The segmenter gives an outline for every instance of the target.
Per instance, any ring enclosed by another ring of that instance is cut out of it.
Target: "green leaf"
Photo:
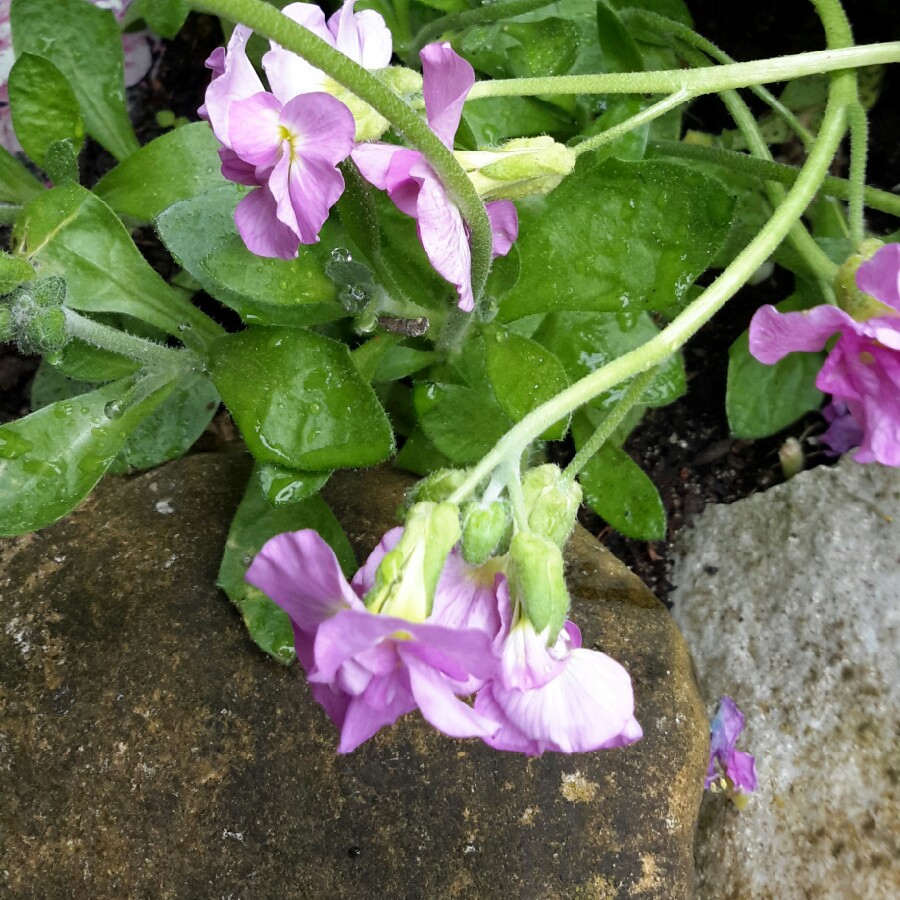
[[[0,202],[16,203],[20,204],[26,202],[44,190],[44,186],[26,169],[24,165],[4,148],[0,145]]]
[[[221,173],[217,150],[220,145],[206,122],[198,122],[178,128],[153,140],[104,176],[94,188],[94,192],[119,214],[129,216],[148,223],[173,204],[227,184]]]
[[[464,119],[479,146],[495,145],[514,137],[527,137],[548,134],[564,139],[575,131],[572,118],[556,106],[536,99],[524,97],[489,97],[467,101],[465,108]]]
[[[90,312],[124,313],[154,325],[195,347],[201,346],[220,331],[209,319],[174,290],[156,273],[139,252],[130,235],[113,211],[89,191],[77,185],[68,184],[44,192],[26,205],[18,217],[13,235],[17,250],[39,265],[42,274],[59,274],[67,280],[67,304],[73,309]]]
[[[47,149],[44,161],[44,168],[51,182],[56,186],[68,183],[79,183],[80,175],[77,154],[73,142],[69,139],[52,142]]]
[[[568,386],[569,382],[563,365],[549,350],[532,340],[504,329],[499,328],[485,334],[487,372],[491,387],[499,405],[513,422],[518,422],[536,407],[553,398]],[[561,440],[568,429],[568,416],[545,431],[541,438],[548,440]]]
[[[133,381],[130,377],[77,397],[56,402],[24,418],[0,427],[0,535],[16,535],[42,528],[69,512],[87,495],[111,464],[131,433],[166,397],[171,389],[169,384],[139,402],[125,407],[119,416],[111,418],[104,413],[110,403],[119,402]]]
[[[393,431],[373,389],[360,376],[345,345],[306,330],[277,327],[256,327],[220,339],[211,349],[209,365],[211,376],[256,459],[297,469],[315,471],[374,465],[393,452]]]
[[[189,372],[176,382],[173,390],[162,404],[142,422],[130,436],[110,469],[111,473],[117,474],[135,470],[148,469],[184,455],[201,435],[219,407],[219,395],[208,378],[199,373]]]
[[[16,134],[27,155],[42,168],[46,168],[45,158],[50,145],[58,141],[71,140],[76,155],[81,149],[84,138],[84,125],[75,95],[62,72],[51,61],[29,53],[19,53],[9,74],[8,86],[10,109]]]
[[[643,313],[626,329],[615,314],[567,312],[548,315],[533,335],[534,340],[546,347],[559,359],[573,382],[587,375],[623,354],[641,346],[658,333],[658,329],[647,313]],[[686,389],[686,380],[681,353],[675,353],[663,365],[642,396],[641,405],[653,407],[667,405],[682,395]],[[614,398],[605,393],[591,402],[601,410]]]
[[[772,366],[761,363],[749,353],[749,330],[742,333],[729,349],[729,363],[727,376],[726,409],[730,430],[735,437],[755,439],[769,436],[785,428],[806,413],[821,406],[825,395],[815,387],[815,380],[825,359],[826,353],[790,353]],[[807,308],[811,303],[799,290],[777,305],[780,312],[788,312]]]
[[[27,260],[9,254],[4,251],[0,250],[0,296],[11,293],[14,289],[24,282],[35,278],[35,270]]]
[[[421,350],[401,345],[390,348],[378,363],[372,378],[374,382],[385,382],[399,380],[425,368],[441,358],[441,354],[434,351]]]
[[[36,411],[59,401],[84,394],[97,387],[95,383],[73,379],[60,372],[44,358],[38,368],[31,386],[30,395],[31,411]]]
[[[415,398],[423,432],[439,451],[456,464],[467,464],[477,462],[505,433],[513,424],[488,392],[475,390],[458,384],[416,385]]]
[[[315,529],[335,552],[343,570],[349,576],[356,564],[351,547],[340,525],[325,502],[317,496],[274,508],[267,501],[260,488],[258,476],[255,471],[250,477],[244,497],[232,522],[218,577],[218,584],[240,611],[251,637],[260,648],[280,662],[287,664],[295,658],[293,632],[287,615],[264,594],[243,579],[254,556],[268,539],[280,533],[304,529]]]
[[[135,13],[143,18],[152,31],[167,39],[173,39],[182,28],[190,10],[189,5],[183,0],[137,0]]]
[[[508,22],[502,26],[504,32],[519,42],[508,50],[509,72],[514,77],[544,77],[562,75],[569,71],[578,55],[579,45],[579,31],[576,25],[564,18],[548,17],[536,22]]]
[[[603,55],[606,72],[643,71],[644,62],[638,46],[616,12],[600,0],[596,8],[598,41]]]
[[[296,503],[318,493],[331,476],[332,472],[307,472],[267,463],[256,465],[256,471],[259,478],[260,486],[270,505],[277,506]]]
[[[439,469],[452,467],[452,461],[441,453],[425,435],[421,428],[417,427],[412,431],[395,459],[395,464],[399,467],[418,475],[423,476]]]
[[[78,339],[72,339],[52,360],[53,367],[62,374],[74,379],[86,382],[102,383],[125,377],[137,371],[141,367],[135,360],[89,344]]]
[[[606,443],[588,463],[578,477],[587,505],[625,536],[643,540],[662,540],[666,534],[666,513],[660,496],[654,484],[624,450],[614,444]],[[579,413],[573,422],[573,433],[579,448],[594,430],[585,418]]]
[[[301,246],[298,259],[290,261],[257,257],[243,246],[234,223],[235,206],[244,192],[240,186],[227,185],[173,204],[156,218],[156,227],[162,241],[178,262],[211,295],[240,314],[244,321],[257,323],[300,326],[329,321],[346,316],[346,311],[334,299],[337,291],[324,274],[324,269],[309,247]]]
[[[519,205],[521,275],[517,284],[502,300],[499,316],[505,322],[532,314],[562,310],[629,311],[675,309],[686,301],[689,286],[707,268],[729,231],[733,199],[716,181],[675,164],[659,161],[623,162],[610,158],[598,165],[582,157],[574,173],[546,198],[534,198]]]
[[[29,53],[42,57],[55,65],[67,80],[78,101],[88,133],[118,159],[123,159],[139,148],[127,113],[124,82],[124,60],[120,30],[112,13],[80,0],[12,0],[10,11],[13,40],[17,55]]]

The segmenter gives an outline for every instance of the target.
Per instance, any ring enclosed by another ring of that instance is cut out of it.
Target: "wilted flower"
[[[14,59],[10,21],[10,0],[0,0],[0,144],[12,153],[21,152],[22,148],[14,132],[10,113],[7,81]],[[153,55],[160,42],[150,31],[129,32],[122,35],[126,87],[131,87],[140,82],[149,71],[153,63]],[[111,11],[120,23],[123,19],[132,0],[87,0],[97,7]]]
[[[875,314],[861,321],[839,308],[823,305],[801,312],[779,313],[773,306],[764,306],[754,315],[750,328],[750,351],[761,363],[772,364],[793,351],[821,351],[835,334],[839,335],[816,379],[817,388],[832,395],[835,404],[844,404],[860,434],[859,447],[853,457],[859,462],[878,462],[893,466],[900,466],[900,285],[900,244],[885,245],[869,260],[861,263],[856,273],[857,287],[878,301]],[[833,434],[840,447],[852,432],[845,419]]]
[[[744,715],[729,696],[723,696],[719,701],[715,715],[711,722],[710,749],[710,758],[705,788],[715,790],[721,781],[722,773],[728,780],[728,785],[737,795],[751,793],[757,789],[757,780],[754,757],[750,754],[736,749],[736,744],[744,726]]]
[[[459,210],[451,200],[440,180],[420,152],[389,144],[367,143],[358,146],[351,155],[364,177],[378,188],[386,191],[391,199],[402,212],[416,219],[419,239],[432,265],[439,274],[457,288],[460,306],[465,312],[475,309],[471,281],[471,252],[468,232]],[[423,93],[428,123],[443,143],[451,150],[466,97],[474,82],[474,69],[445,43],[428,45],[420,53],[423,69]],[[519,232],[515,206],[507,199],[486,204],[492,230],[494,256],[507,254]]]

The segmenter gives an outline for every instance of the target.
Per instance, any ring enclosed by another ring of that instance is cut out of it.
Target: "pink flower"
[[[817,388],[832,395],[835,403],[844,403],[861,433],[861,442],[853,457],[859,462],[878,462],[892,466],[900,466],[900,243],[883,247],[857,270],[857,286],[887,307],[883,314],[859,322],[837,307],[822,305],[803,312],[779,313],[773,306],[763,306],[754,316],[750,326],[750,351],[761,362],[771,365],[793,351],[821,351],[833,335],[839,335],[816,379]]]
[[[0,144],[12,153],[22,152],[22,148],[14,132],[9,108],[7,83],[14,60],[10,22],[10,0],[0,0]],[[125,71],[125,86],[131,87],[139,83],[152,68],[154,54],[160,45],[159,39],[147,30],[136,32],[130,32],[122,35]],[[112,11],[119,22],[123,21],[131,0],[88,0],[95,6]]]
[[[378,188],[386,191],[391,199],[402,212],[416,219],[419,239],[431,263],[439,274],[457,288],[460,309],[471,311],[474,307],[471,279],[471,253],[467,229],[459,211],[447,194],[441,182],[421,153],[393,145],[370,143],[358,145],[351,155],[364,177]],[[423,92],[428,123],[444,144],[451,150],[466,97],[474,82],[474,69],[445,43],[426,46],[420,53],[423,67]],[[493,256],[506,255],[517,237],[518,227],[516,209],[511,201],[501,200],[485,205],[493,230]]]
[[[493,735],[484,736],[483,740],[496,749],[539,755],[548,750],[567,753],[582,752],[626,746],[640,739],[643,731],[634,717],[634,700],[630,676],[621,665],[603,653],[582,648],[580,630],[568,620],[553,645],[548,648],[545,634],[539,634],[524,615],[512,627],[502,645],[500,671],[477,693],[475,711],[500,723],[500,729]],[[504,579],[498,589],[501,604],[509,605],[508,590]]]
[[[717,773],[717,764],[731,782],[735,793],[750,793],[757,789],[757,777],[755,767],[755,759],[752,755],[735,749],[737,741],[744,727],[744,715],[729,696],[723,696],[720,700],[714,717],[711,722],[710,751],[710,760],[705,786],[708,790],[720,777]]]
[[[458,698],[491,676],[498,665],[492,646],[495,635],[479,626],[486,622],[499,623],[499,617],[478,608],[484,603],[497,606],[492,592],[446,593],[439,581],[432,614],[422,623],[368,612],[361,598],[373,584],[378,563],[400,538],[400,528],[388,533],[349,585],[345,579],[332,549],[311,529],[279,535],[266,543],[247,572],[247,580],[264,592],[288,613],[294,629],[297,653],[316,698],[341,731],[339,753],[349,753],[384,726],[418,707],[428,722],[451,737],[490,736],[498,726]]]
[[[392,36],[381,15],[371,9],[354,13],[355,0],[347,0],[326,23],[324,14],[318,6],[304,3],[293,3],[283,7],[283,13],[321,38],[333,47],[366,69],[379,69],[389,66],[392,54]],[[292,97],[300,93],[320,91],[326,87],[327,77],[304,59],[272,42],[271,49],[263,56],[263,66],[273,92],[281,99]]]

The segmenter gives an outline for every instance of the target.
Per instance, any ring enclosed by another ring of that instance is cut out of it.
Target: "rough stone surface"
[[[11,897],[286,898],[682,898],[691,896],[693,839],[706,754],[705,719],[685,645],[666,612],[638,581],[582,533],[575,540],[571,562],[577,617],[588,645],[601,646],[632,670],[645,739],[634,748],[576,756],[547,755],[535,760],[492,751],[478,742],[446,740],[411,715],[349,756],[336,756],[336,731],[313,701],[297,667],[282,668],[254,649],[232,607],[213,586],[228,526],[249,468],[244,457],[200,454],[137,477],[106,480],[74,514],[47,530],[0,544],[0,894]],[[336,480],[329,494],[359,552],[367,552],[391,519],[406,481],[390,473],[363,473]]]
[[[698,848],[698,897],[716,900],[819,898],[881,900],[900,897],[900,746],[896,730],[900,716],[900,611],[900,471],[843,460],[837,467],[813,469],[778,487],[729,506],[710,507],[678,542],[673,609],[696,659],[708,701],[729,693],[746,714],[747,726],[740,747],[756,754],[760,790],[742,813],[718,795],[704,800]]]

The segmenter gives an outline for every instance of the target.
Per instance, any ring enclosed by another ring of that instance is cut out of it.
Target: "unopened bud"
[[[439,503],[448,499],[463,483],[467,476],[467,471],[458,469],[440,469],[430,474],[416,484],[410,493],[411,502],[430,502]]]
[[[510,522],[508,506],[502,501],[496,501],[484,507],[476,501],[464,506],[462,513],[463,522],[461,547],[463,556],[466,562],[475,566],[481,565],[494,554],[507,532]]]
[[[514,535],[510,544],[508,569],[507,569],[512,599],[520,603],[525,614],[539,633],[548,628],[548,641],[554,641],[564,625],[569,606],[569,597],[564,577],[564,564],[560,548],[549,539],[532,533],[520,531]]]
[[[580,485],[573,480],[565,479],[557,465],[547,464],[529,470],[522,478],[522,488],[529,526],[532,531],[548,538],[560,547],[564,546],[575,524],[576,516],[582,500],[582,491]]]
[[[869,239],[862,242],[855,253],[850,256],[839,269],[834,281],[835,294],[838,306],[857,321],[865,321],[871,318],[896,315],[896,311],[858,288],[856,282],[856,274],[861,264],[872,258],[883,245],[882,241],[875,239]]]
[[[10,309],[7,305],[0,305],[0,343],[10,342],[14,340],[16,333]]]
[[[330,79],[326,79],[321,89],[330,94],[343,103],[350,111],[356,123],[355,139],[356,143],[378,140],[391,125],[383,116],[352,92]]]
[[[394,93],[406,100],[412,99],[418,94],[421,98],[423,82],[422,75],[414,70],[401,66],[393,66],[377,70],[372,73]]]
[[[18,343],[22,352],[26,354],[47,354],[60,351],[69,342],[70,338],[67,330],[65,312],[60,308],[36,309],[34,313],[21,327],[18,332]]]
[[[66,282],[61,276],[51,275],[39,279],[33,283],[31,294],[35,303],[40,307],[47,309],[59,308],[64,304],[66,297]]]
[[[573,150],[547,136],[531,138],[519,138],[510,140],[497,149],[455,152],[456,159],[462,165],[482,199],[489,200],[502,198],[515,200],[534,195],[544,195],[556,188],[565,176],[571,173],[575,164],[576,156]]]
[[[394,616],[416,622],[423,622],[431,612],[436,587],[446,559],[460,536],[459,511],[453,503],[416,503],[410,510],[404,524],[404,532],[396,547],[384,557],[376,573],[375,584],[364,600],[371,612]]]

